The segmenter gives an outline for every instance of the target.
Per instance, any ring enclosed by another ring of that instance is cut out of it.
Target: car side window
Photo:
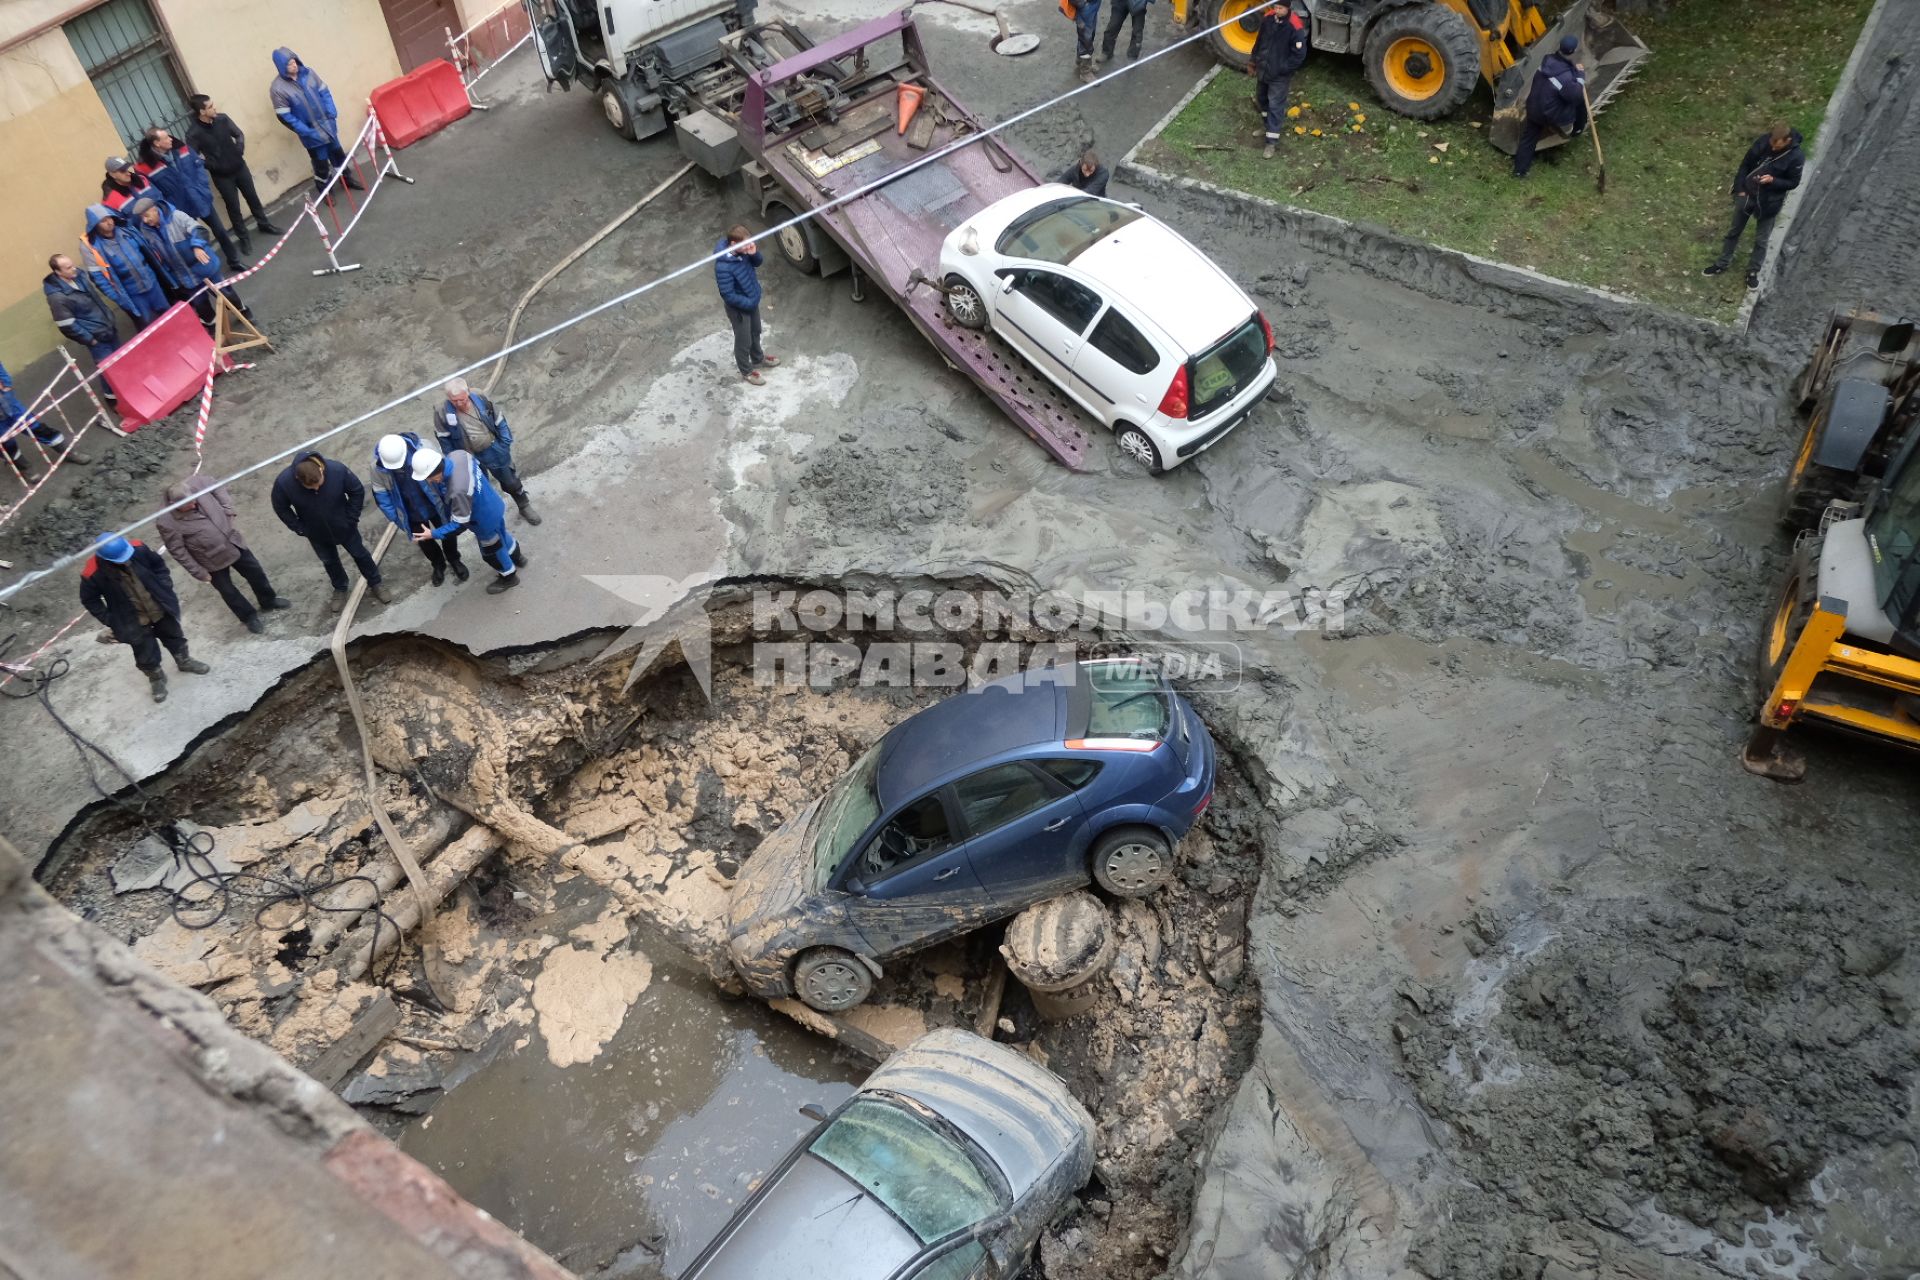
[[[1102,299],[1091,290],[1068,278],[1049,272],[1029,270],[1015,275],[1013,288],[1076,334],[1083,334],[1103,305]]]
[[[1016,762],[986,769],[960,781],[955,786],[963,821],[970,833],[977,836],[1008,823],[1051,802],[1057,795],[1039,775],[1022,763]]]
[[[951,846],[954,841],[945,808],[937,791],[904,808],[872,838],[861,857],[860,868],[863,879],[870,882]]]
[[[1086,786],[1101,771],[1101,762],[1082,759],[1067,758],[1046,760],[1037,762],[1041,769],[1072,790],[1078,790]]]
[[[1109,308],[1089,337],[1089,344],[1125,369],[1136,374],[1151,373],[1161,362],[1160,353],[1146,337],[1115,308]]]
[[[981,1274],[986,1252],[978,1241],[970,1241],[935,1258],[909,1273],[910,1280],[969,1280]]]

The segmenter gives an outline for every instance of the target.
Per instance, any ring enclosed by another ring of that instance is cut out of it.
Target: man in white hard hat
[[[426,446],[414,451],[410,476],[437,498],[447,513],[447,522],[438,528],[417,530],[412,536],[416,543],[456,535],[463,529],[473,530],[484,558],[495,568],[499,576],[485,588],[489,594],[498,594],[518,585],[517,568],[527,564],[527,558],[505,524],[505,503],[473,455],[462,449],[445,456]]]
[[[432,586],[443,585],[450,567],[458,583],[467,581],[470,575],[459,552],[457,528],[443,539],[417,539],[412,536],[424,529],[432,529],[448,523],[448,514],[440,497],[412,479],[414,453],[423,447],[419,437],[411,432],[384,435],[374,450],[372,482],[376,504],[387,518],[422,550],[432,569]]]

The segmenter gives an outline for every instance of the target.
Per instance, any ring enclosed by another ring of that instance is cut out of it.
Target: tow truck
[[[699,32],[676,45],[680,60],[639,56],[623,65],[687,68],[657,77],[633,107],[669,116],[679,148],[709,174],[724,178],[739,172],[766,220],[778,225],[810,211],[814,216],[778,232],[779,254],[804,274],[849,274],[856,301],[872,286],[895,302],[950,366],[970,378],[1031,438],[1068,467],[1082,469],[1092,446],[1090,422],[1010,347],[989,332],[964,329],[948,317],[939,288],[928,281],[947,234],[992,202],[1044,183],[1028,164],[994,136],[955,146],[986,131],[978,118],[933,76],[910,4],[816,45],[788,22],[744,22],[751,0],[738,0],[715,11],[696,10]],[[587,64],[569,0],[529,0],[544,68],[554,77],[553,41],[575,70]],[[1010,55],[1033,48],[1034,36],[1010,33],[1003,15],[982,9],[1000,19],[993,49]],[[711,46],[711,58],[689,51],[701,40]]]

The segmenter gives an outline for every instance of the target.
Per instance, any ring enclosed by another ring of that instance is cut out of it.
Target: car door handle
[[[1045,832],[1050,832],[1058,830],[1067,824],[1071,818],[1064,816],[1047,825],[1041,829]]]
[[[935,881],[943,881],[957,874],[959,869],[958,866],[942,871],[931,878]]]

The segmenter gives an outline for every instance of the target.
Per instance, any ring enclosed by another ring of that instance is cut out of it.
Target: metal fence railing
[[[473,87],[498,64],[532,37],[531,25],[526,7],[515,0],[460,32],[448,31],[447,37],[450,59],[459,71],[470,101],[478,108],[485,109],[473,96]]]

